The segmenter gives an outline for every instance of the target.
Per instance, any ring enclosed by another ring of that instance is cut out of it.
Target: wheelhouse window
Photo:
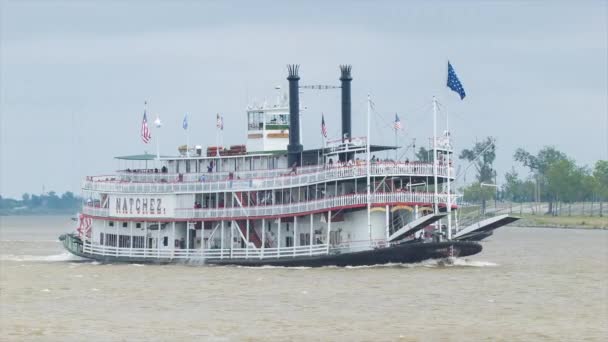
[[[274,114],[270,115],[267,115],[267,119],[266,122],[267,129],[284,129],[288,128],[289,122],[289,115],[287,114]],[[271,126],[273,127],[268,127]]]
[[[262,130],[263,128],[263,122],[264,112],[254,111],[252,112],[248,112],[248,129],[251,130]]]

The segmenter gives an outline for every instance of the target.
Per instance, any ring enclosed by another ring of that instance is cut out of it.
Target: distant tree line
[[[9,214],[20,214],[69,213],[79,210],[82,202],[81,198],[76,196],[71,192],[66,192],[60,195],[53,191],[47,192],[49,193],[39,195],[24,193],[21,197],[21,199],[5,198],[0,195],[0,214],[6,215]]]
[[[585,201],[600,202],[600,217],[602,213],[602,202],[608,200],[608,160],[598,160],[592,167],[577,165],[574,159],[551,146],[546,146],[535,155],[521,148],[517,149],[514,155],[514,160],[525,166],[530,170],[530,174],[525,178],[520,178],[518,174],[513,170],[505,175],[505,183],[502,187],[500,196],[505,199],[516,202],[533,201],[550,203],[547,214],[557,215],[559,203],[569,203]]]

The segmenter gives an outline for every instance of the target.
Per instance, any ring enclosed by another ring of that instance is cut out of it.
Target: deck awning
[[[157,158],[156,154],[150,154],[146,153],[144,154],[125,156],[118,156],[114,158],[117,159],[122,160],[137,161],[141,161],[156,160]],[[161,154],[160,158],[170,158],[170,156],[162,156]]]

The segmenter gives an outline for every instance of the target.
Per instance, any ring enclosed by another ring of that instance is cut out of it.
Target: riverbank
[[[590,216],[558,216],[542,215],[525,214],[521,215],[515,215],[521,217],[521,220],[517,221],[514,225],[523,227],[561,228],[572,229],[599,229],[608,230],[608,217]]]
[[[19,209],[0,209],[0,217],[17,216],[75,216],[81,208],[78,207],[73,207],[75,208],[57,209],[37,208],[31,209],[27,208]]]

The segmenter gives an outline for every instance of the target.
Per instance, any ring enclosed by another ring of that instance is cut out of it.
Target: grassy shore
[[[515,225],[525,227],[547,227],[570,228],[606,229],[608,229],[608,217],[591,216],[560,216],[540,215],[524,214],[520,216],[522,219],[512,224]],[[520,215],[514,214],[518,216]]]

